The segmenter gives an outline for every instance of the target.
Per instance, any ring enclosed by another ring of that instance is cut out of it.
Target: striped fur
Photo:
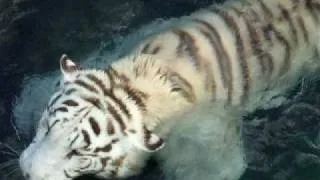
[[[231,1],[219,7],[214,6],[198,11],[187,17],[182,17],[178,23],[164,31],[150,35],[134,48],[131,54],[115,62],[105,69],[82,69],[65,55],[61,57],[61,71],[63,75],[59,89],[52,97],[39,123],[38,131],[34,141],[23,153],[20,160],[21,168],[25,175],[33,180],[45,179],[71,179],[82,174],[90,173],[105,178],[117,178],[126,177],[139,173],[150,153],[161,149],[164,144],[163,139],[168,139],[168,148],[161,153],[167,158],[171,155],[173,160],[183,155],[177,146],[175,151],[169,149],[175,147],[173,140],[188,136],[177,132],[191,133],[190,137],[198,137],[208,126],[213,132],[207,134],[231,133],[230,142],[220,142],[224,137],[213,137],[206,141],[208,147],[231,143],[232,151],[226,156],[235,159],[226,160],[224,165],[210,157],[206,159],[215,169],[207,174],[204,179],[238,179],[245,167],[237,126],[240,126],[239,114],[250,111],[269,103],[274,96],[283,95],[302,75],[308,75],[318,68],[320,36],[320,0],[243,0],[241,1]],[[56,174],[44,171],[38,172],[39,167],[59,167]],[[179,167],[179,161],[167,160],[165,167]],[[218,120],[219,115],[225,118],[217,123],[220,127],[205,125]],[[232,173],[223,173],[227,165],[234,166]],[[209,156],[219,156],[219,152],[212,152]],[[217,112],[211,107],[222,106]],[[188,123],[192,125],[179,129],[180,123],[185,127]],[[203,123],[203,129],[194,128]],[[235,107],[240,113],[235,116]],[[39,158],[50,157],[48,161]],[[207,108],[198,108],[208,104]],[[196,119],[196,124],[189,123]],[[236,160],[239,164],[231,164]],[[189,119],[187,114],[193,114]],[[189,176],[181,179],[193,178]]]
[[[159,35],[157,34],[149,38],[141,45],[142,53],[159,55],[168,59],[178,58],[182,57],[183,61],[189,61],[191,65],[206,76],[203,80],[207,85],[211,82],[213,96],[230,104],[242,104],[248,101],[250,97],[250,92],[254,92],[258,91],[257,84],[259,89],[266,88],[272,82],[290,73],[291,63],[297,63],[294,57],[299,55],[300,51],[306,54],[313,54],[318,50],[316,46],[318,42],[319,4],[318,0],[301,0],[296,1],[286,0],[282,1],[250,0],[245,1],[232,2],[220,7],[213,6],[203,10],[183,19],[181,24]],[[259,82],[264,81],[265,87],[261,87]],[[172,66],[176,65],[172,62],[168,62]],[[160,49],[155,53],[155,48]],[[176,49],[176,51],[168,50],[170,49]]]

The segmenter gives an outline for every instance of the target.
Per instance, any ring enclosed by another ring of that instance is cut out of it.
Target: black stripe
[[[181,29],[176,29],[171,32],[175,33],[179,38],[179,44],[177,47],[177,55],[180,56],[186,52],[187,52],[188,56],[190,56],[196,68],[200,68],[201,61],[200,63],[201,58],[199,54],[198,53],[198,49],[195,44],[195,40],[190,33],[187,32]]]
[[[136,134],[137,132],[137,131],[133,129],[130,129],[127,131],[133,134]]]
[[[253,27],[253,25],[247,18],[249,17],[243,16],[243,19],[245,23],[249,34],[248,38],[250,39],[250,43],[251,47],[250,47],[253,53],[257,59],[260,66],[261,71],[264,76],[271,76],[273,69],[273,60],[271,56],[264,51],[261,45],[261,40],[260,36],[258,32],[258,28]],[[240,16],[240,14],[237,15]]]
[[[156,46],[152,51],[151,54],[155,54],[159,53],[160,49],[161,49],[160,46]]]
[[[104,94],[106,94],[105,92],[109,90],[105,87],[105,84],[101,81],[103,80],[101,80],[97,77],[92,74],[87,74],[89,75],[86,75],[88,79],[89,79],[95,83],[101,90]]]
[[[80,152],[74,149],[72,150],[66,154],[66,156],[69,160],[70,159],[74,156],[82,156],[82,154],[78,153]]]
[[[57,102],[62,95],[63,94],[59,94],[53,99],[52,100],[49,104],[48,107],[50,107]]]
[[[219,64],[223,80],[224,85],[228,90],[228,102],[231,102],[231,98],[233,91],[233,78],[232,73],[231,60],[224,46],[220,35],[213,25],[203,20],[195,19],[195,22],[199,23],[206,27],[208,29],[210,33],[202,32],[209,40],[211,45],[212,45],[216,52],[217,56],[217,60]],[[212,38],[211,34],[212,35],[214,36]]]
[[[112,144],[109,144],[105,145],[106,146],[99,148],[101,147],[97,147],[94,151],[95,153],[100,152],[110,152],[112,149]]]
[[[128,95],[128,97],[134,101],[136,105],[138,105],[142,110],[146,110],[146,106],[143,100],[143,97],[145,97],[145,94],[144,93],[132,88],[128,86],[124,86],[126,87],[123,87],[123,89]]]
[[[112,91],[109,92],[105,94],[105,95],[112,99],[119,107],[122,112],[126,115],[128,119],[131,119],[132,115],[131,114],[126,106],[123,101],[122,102],[119,98],[118,99]],[[125,89],[125,88],[126,87],[122,88]]]
[[[270,76],[270,68],[267,67],[267,66],[271,67],[270,66],[269,64],[272,59],[268,58],[267,60],[268,55],[266,53],[263,49],[261,45],[262,44],[261,41],[259,33],[257,31],[258,29],[254,27],[253,26],[246,18],[244,18],[248,31],[249,35],[248,37],[250,40],[251,49],[253,53],[256,57],[260,66],[260,67],[262,74],[262,75],[266,76],[266,75]]]
[[[100,100],[100,99],[92,97],[82,97],[83,99],[84,100],[88,102],[97,108],[101,110],[105,109],[104,108],[104,107],[101,101]]]
[[[68,112],[68,109],[65,107],[60,107],[55,109],[54,108],[54,113],[58,112],[59,111],[64,112]]]
[[[69,174],[65,169],[64,171],[64,175],[65,173],[66,178],[70,179],[75,178]]]
[[[68,106],[78,106],[78,103],[76,101],[69,99],[71,100],[67,100],[62,103]]]
[[[230,15],[226,12],[224,12],[218,9],[214,8],[215,9],[208,9],[213,13],[219,15],[229,27],[232,32],[235,36],[236,40],[236,48],[238,56],[238,61],[239,61],[242,72],[243,80],[243,93],[240,100],[242,104],[243,103],[247,100],[248,96],[248,92],[250,87],[250,82],[251,80],[249,74],[249,69],[246,61],[244,49],[244,43],[242,37],[240,33],[240,29],[237,24],[235,19]]]
[[[70,142],[69,147],[71,148],[73,144],[74,144],[79,137],[81,135],[77,134],[75,138]]]
[[[206,22],[202,20],[196,19],[194,19],[194,22],[196,22],[206,27],[212,34],[200,29],[200,31],[209,41],[217,55],[217,58],[216,56],[218,63],[220,71],[221,69],[223,83],[224,87],[228,88],[227,87],[227,84],[229,77],[228,78],[229,73],[224,70],[229,67],[227,66],[226,65],[225,60],[226,56],[225,58],[226,53],[223,47],[222,46],[221,38],[219,34],[217,32],[211,25]],[[228,72],[231,69],[227,69]]]
[[[211,45],[213,49],[216,54],[216,60],[218,63],[219,68],[221,75],[223,87],[228,88],[228,82],[227,77],[228,79],[228,72],[224,69],[228,67],[226,67],[224,61],[225,63],[224,57],[223,59],[222,53],[218,47],[218,46],[215,40],[209,33],[205,31],[200,29],[199,31],[207,38]]]
[[[264,14],[265,19],[273,19],[273,14],[271,10],[269,8],[264,2],[263,0],[258,0],[259,4],[260,2],[261,9]]]
[[[151,45],[151,43],[146,43],[148,44],[145,44],[141,51],[142,53],[147,54],[149,49]]]
[[[125,104],[119,99],[116,97],[112,91],[112,89],[107,89],[103,83],[100,79],[92,75],[87,75],[87,77],[91,80],[102,90],[104,95],[109,97],[115,102],[119,105],[120,108],[129,119],[131,118],[131,115]],[[110,66],[110,68],[106,71],[109,76],[110,82],[112,82],[111,85],[112,88],[114,85],[114,78],[121,77],[122,77],[123,79],[124,75],[119,75],[119,73]],[[127,79],[126,77],[125,79]]]
[[[82,124],[83,119],[85,119],[88,115],[90,112],[91,108],[87,110],[81,117],[80,121]]]
[[[78,111],[77,109],[76,116],[80,113],[88,108],[89,107],[84,107],[80,108]]]
[[[68,89],[65,93],[67,95],[69,95],[74,92],[78,90],[74,88],[70,88],[72,89]]]
[[[109,89],[103,88],[103,91],[104,95],[110,97],[115,103],[119,105],[120,108],[129,119],[131,119],[131,114],[124,103],[119,99],[115,96],[112,90],[113,89]],[[129,81],[129,79],[123,75],[119,75],[119,73],[114,69],[110,66],[109,67],[106,71],[105,69],[106,74],[109,76],[110,83],[112,88],[115,84],[115,78],[120,78],[127,82]]]
[[[266,67],[266,72],[268,73],[269,77],[270,79],[273,72],[274,68],[274,64],[273,62],[274,60],[271,54],[267,53],[264,53],[261,57],[263,64],[264,62],[264,67]]]
[[[107,126],[107,131],[109,135],[111,135],[115,134],[115,129],[113,124],[112,121],[107,119],[107,123],[108,121]]]
[[[196,99],[192,85],[184,78],[178,73],[176,72],[169,72],[168,79],[169,80],[170,80],[172,84],[171,87],[171,92],[180,92],[185,99],[190,103],[196,102],[195,101]]]
[[[307,8],[309,13],[310,13],[313,18],[313,19],[317,24],[318,22],[319,24],[320,20],[318,16],[319,15],[318,13],[314,11],[314,5],[313,0],[306,0],[306,8]]]
[[[118,72],[111,66],[109,66],[105,71],[106,74],[108,75],[110,82],[111,85],[109,86],[113,87],[116,82],[116,79],[121,81],[125,83],[127,83],[131,80],[128,77],[123,74],[122,74]]]
[[[75,80],[75,82],[74,83],[90,91],[91,92],[99,93],[97,89],[94,89],[96,88],[92,86],[81,80]]]
[[[313,6],[316,10],[320,11],[320,2],[318,0],[314,0],[313,2]]]
[[[55,85],[56,89],[58,87],[60,87],[61,83],[60,79],[59,82],[58,80]]]
[[[89,159],[89,162],[86,166],[80,167],[79,173],[80,172],[82,171],[80,170],[84,171],[88,169],[92,164],[92,159]]]
[[[278,41],[284,45],[285,51],[284,63],[283,64],[281,67],[279,74],[281,76],[285,73],[287,72],[290,67],[291,64],[290,59],[291,58],[290,49],[291,48],[288,41],[285,38],[279,31],[277,31],[273,25],[274,24],[268,24],[268,26],[264,28],[266,29],[264,30],[268,31],[273,32]]]
[[[86,143],[86,147],[85,148],[89,147],[91,144],[90,136],[89,135],[87,131],[86,130],[82,130],[81,132],[83,136],[85,143]]]
[[[50,125],[49,126],[49,121],[47,122],[48,124],[48,129],[45,134],[45,136],[48,135],[52,128],[59,122],[60,122],[60,120],[56,120]]]
[[[230,10],[234,10],[232,11],[238,15],[238,17],[242,17],[245,16],[244,12],[243,12],[237,8],[235,7],[229,7]]]
[[[299,24],[299,28],[300,26],[303,33],[303,36],[306,43],[309,43],[309,35],[307,34],[309,34],[305,26],[305,25],[304,21],[300,15],[299,17],[298,15],[297,20]]]
[[[110,87],[113,87],[115,84],[115,82],[112,71],[113,71],[113,69],[110,65],[105,71],[106,75],[107,75],[110,82]]]
[[[90,117],[89,120],[90,125],[93,131],[96,135],[99,135],[101,131],[100,126],[96,120],[92,117]]]
[[[248,1],[244,1],[242,2],[245,6],[245,8],[240,6],[240,7],[234,7],[229,9],[233,9],[241,13],[238,14],[240,14],[246,18],[252,23],[261,23],[261,21],[263,21],[260,17],[261,13],[256,11],[259,10],[253,6],[255,6],[255,4],[251,4],[254,2]],[[239,8],[241,9],[239,10],[238,8]]]
[[[110,142],[113,144],[114,144],[120,141],[120,140],[116,138],[117,139],[114,139]]]
[[[280,4],[279,3],[279,8],[281,11],[282,15],[286,20],[289,24],[289,27],[292,33],[295,44],[296,43],[298,42],[298,37],[297,30],[292,18],[291,18],[290,14],[287,9],[286,9]]]
[[[249,11],[248,14],[245,15],[245,17],[250,18],[251,21],[254,21],[251,23],[258,23],[262,21],[264,21],[264,20],[260,18],[260,14],[255,11],[258,9],[252,8],[250,7],[248,11]]]
[[[61,121],[58,119],[54,121],[49,127],[50,130],[52,128],[59,122]]]
[[[271,34],[271,32],[269,28],[269,24],[263,27],[262,28],[265,41],[266,39],[270,44],[271,47],[273,44]]]
[[[125,123],[123,121],[121,116],[120,115],[112,105],[108,103],[108,111],[112,116],[114,120],[118,122],[120,126],[121,132],[125,132],[124,131],[126,128]]]
[[[108,161],[111,159],[108,157],[104,157],[106,158],[101,158],[100,161],[102,166],[102,170],[100,171],[104,171],[105,166],[106,168],[107,162]]]
[[[208,65],[205,64],[205,71],[207,72],[206,74],[206,78],[205,87],[208,92],[212,92],[213,93],[211,99],[213,102],[216,98],[217,94],[216,90],[216,86],[215,75],[213,73],[212,66]]]

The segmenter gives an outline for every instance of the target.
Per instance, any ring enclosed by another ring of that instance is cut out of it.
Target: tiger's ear
[[[131,141],[133,144],[133,145],[142,150],[149,152],[154,152],[160,150],[165,144],[162,138],[150,131],[145,127],[143,127],[143,130],[139,132],[133,131],[129,131],[127,132]]]
[[[64,80],[67,81],[72,81],[74,78],[74,72],[81,70],[81,67],[74,62],[65,54],[63,54],[60,59],[60,69],[63,75]]]

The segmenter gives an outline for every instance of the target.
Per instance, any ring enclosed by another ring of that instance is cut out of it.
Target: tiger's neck
[[[144,121],[145,124],[149,130],[156,130],[165,126],[169,120],[175,119],[182,115],[195,105],[201,98],[201,92],[198,91],[194,84],[185,78],[179,70],[179,74],[171,69],[173,64],[164,63],[162,60],[157,60],[153,57],[149,56],[140,55],[132,58],[128,58],[118,61],[110,66],[117,72],[119,77],[126,77],[126,83],[133,89],[140,92],[141,97],[144,101],[145,112]]]

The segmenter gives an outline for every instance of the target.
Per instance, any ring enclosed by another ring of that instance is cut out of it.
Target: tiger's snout
[[[19,159],[20,170],[21,170],[23,177],[27,180],[66,180],[70,179],[65,176],[63,172],[62,166],[57,166],[62,163],[60,163],[58,158],[52,158],[56,156],[52,153],[54,153],[54,150],[47,149],[43,149],[43,148],[39,146],[35,146],[31,145],[23,151]]]

